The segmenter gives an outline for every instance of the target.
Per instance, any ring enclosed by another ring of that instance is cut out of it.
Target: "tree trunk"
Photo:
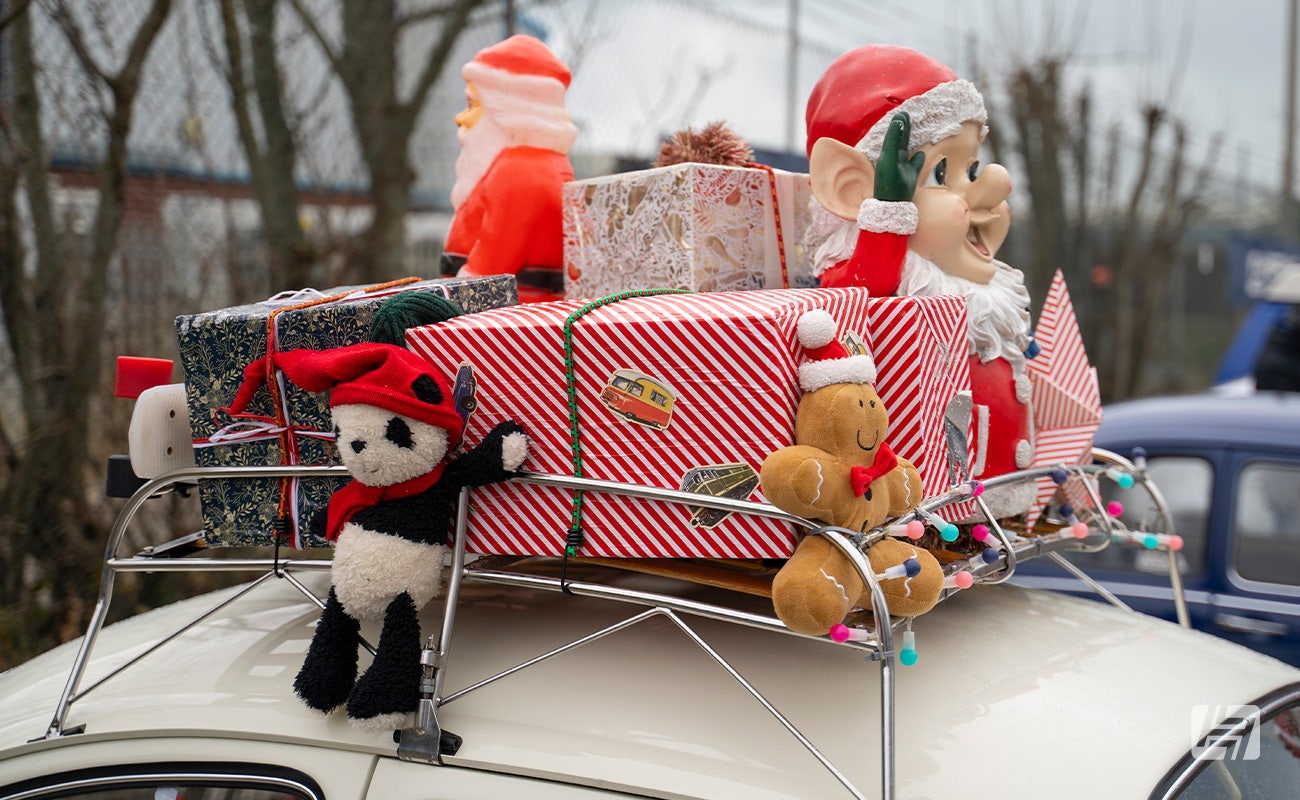
[[[52,12],[91,80],[107,89],[106,138],[103,161],[98,174],[99,195],[86,253],[61,252],[65,232],[58,227],[48,176],[36,83],[37,66],[31,46],[31,7],[14,20],[9,39],[15,140],[11,149],[20,164],[36,242],[35,267],[29,278],[19,253],[10,254],[0,292],[25,423],[23,443],[15,449],[0,501],[0,581],[5,597],[17,602],[0,624],[0,633],[20,651],[52,644],[80,627],[86,606],[80,599],[94,589],[101,536],[85,505],[90,410],[99,390],[109,268],[123,219],[126,146],[142,65],[170,10],[170,0],[155,0],[130,46],[122,70],[111,76],[97,69],[75,23],[61,3]]]
[[[276,60],[276,28],[275,23],[277,0],[246,0],[246,11],[250,25],[250,53],[252,62],[253,86],[265,141],[262,158],[266,164],[262,174],[267,186],[258,196],[266,198],[262,208],[263,223],[269,256],[272,292],[302,288],[310,282],[311,260],[300,223],[296,178],[296,155],[294,138],[284,112],[281,77]]]
[[[281,81],[275,55],[275,0],[246,0],[242,4],[250,33],[246,49],[236,0],[221,0],[221,12],[226,50],[226,75],[232,110],[249,169],[250,179],[261,215],[263,237],[267,258],[267,285],[258,287],[235,287],[237,300],[243,301],[277,291],[301,288],[309,284],[311,260],[299,221],[295,142],[284,112]],[[246,70],[246,61],[251,62],[251,81]]]
[[[441,74],[458,38],[468,25],[470,14],[484,0],[457,0],[433,14],[426,13],[404,18],[399,13],[397,0],[341,0],[343,41],[337,51],[299,0],[293,0],[297,12],[335,68],[350,100],[353,124],[370,177],[373,214],[371,223],[352,259],[352,275],[363,282],[382,282],[405,274],[405,219],[410,207],[409,193],[416,174],[410,163],[409,145],[419,113],[434,83]],[[403,29],[418,17],[421,21],[436,16],[442,21],[439,38],[427,54],[410,96],[404,100],[399,96],[397,54]]]

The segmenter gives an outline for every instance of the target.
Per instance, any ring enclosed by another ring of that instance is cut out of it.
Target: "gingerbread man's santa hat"
[[[874,384],[877,375],[874,360],[864,352],[851,353],[847,346],[837,338],[837,324],[825,309],[813,309],[802,314],[797,323],[797,337],[808,359],[799,369],[800,386],[806,392],[812,392],[830,385],[844,383],[857,383]]]
[[[885,136],[894,113],[902,110],[910,115],[912,127],[909,148],[914,150],[956,134],[964,122],[975,121],[983,126],[983,134],[987,133],[987,115],[982,97],[971,82],[958,78],[953,71],[939,61],[909,48],[882,44],[869,44],[844,53],[829,66],[812,91],[806,109],[807,145],[809,154],[818,139],[829,137],[858,149],[874,164],[880,155]]]

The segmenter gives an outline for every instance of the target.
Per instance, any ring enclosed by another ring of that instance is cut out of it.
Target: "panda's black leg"
[[[403,593],[392,600],[387,608],[374,661],[357,682],[347,701],[348,717],[359,727],[369,730],[391,730],[405,727],[408,715],[416,709],[419,699],[421,638],[417,609],[409,594]]]
[[[309,707],[327,713],[346,702],[356,680],[357,670],[357,653],[359,642],[359,623],[345,612],[332,586],[303,664],[294,682],[294,691]]]

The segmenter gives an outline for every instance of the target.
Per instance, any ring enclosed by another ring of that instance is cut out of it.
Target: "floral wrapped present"
[[[795,335],[798,317],[810,308],[826,308],[844,332],[873,352],[878,368],[877,388],[891,411],[891,445],[920,468],[928,492],[948,487],[947,453],[942,414],[948,400],[970,387],[965,354],[965,305],[959,297],[869,299],[864,289],[810,289],[634,297],[599,305],[567,301],[496,310],[408,330],[408,345],[449,374],[468,364],[476,373],[478,406],[465,435],[470,443],[505,417],[524,423],[532,440],[527,470],[553,474],[575,474],[575,450],[568,389],[573,388],[583,476],[759,501],[757,472],[767,454],[792,443],[795,411],[800,395],[796,373],[803,356]],[[772,521],[588,492],[579,512],[586,556],[784,558],[796,540],[790,527]],[[508,484],[475,490],[467,545],[473,552],[555,556],[561,553],[575,512],[573,494],[542,487]],[[566,348],[565,324],[571,316],[569,344]]]
[[[342,287],[322,292],[311,290],[278,296],[264,302],[178,317],[176,322],[192,432],[195,438],[195,459],[197,466],[230,466],[339,463],[333,445],[327,395],[308,392],[282,380],[277,388],[278,400],[265,388],[259,391],[248,408],[250,419],[234,420],[219,411],[234,399],[247,365],[272,350],[323,349],[346,346],[366,340],[375,309],[384,299],[399,291],[437,292],[470,312],[517,304],[517,294],[513,276],[466,279],[410,280],[377,287]],[[289,544],[296,547],[321,545],[304,536],[301,527],[343,481],[254,480],[234,479],[201,481],[199,489],[208,543],[216,547],[269,542],[278,518],[285,517]]]
[[[803,252],[801,231],[807,226],[811,193],[806,175],[765,168],[735,167],[687,163],[573,182],[564,185],[565,296],[573,299],[604,297],[624,291],[666,287],[710,292],[814,286],[810,256]]]

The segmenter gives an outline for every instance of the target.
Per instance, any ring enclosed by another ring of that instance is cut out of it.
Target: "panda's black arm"
[[[512,434],[524,434],[524,428],[516,422],[509,420],[497,424],[477,446],[457,457],[448,464],[441,482],[454,487],[473,487],[506,480],[517,474],[515,470],[507,470],[503,462],[503,445],[506,437]]]

